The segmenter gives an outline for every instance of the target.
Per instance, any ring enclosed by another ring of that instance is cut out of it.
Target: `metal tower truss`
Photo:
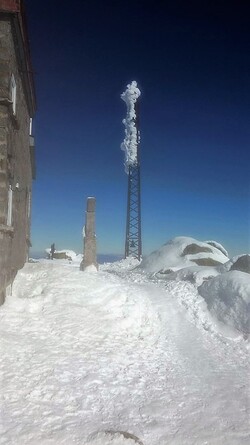
[[[128,191],[127,214],[126,236],[125,247],[125,257],[132,256],[140,260],[142,253],[141,230],[141,212],[140,189],[140,171],[139,158],[138,163],[134,166],[130,165],[128,175]]]
[[[122,93],[121,97],[127,105],[127,114],[125,119],[123,119],[123,123],[125,126],[125,138],[120,148],[125,151],[125,170],[128,175],[127,215],[125,247],[125,258],[131,256],[140,260],[142,253],[141,230],[141,221],[140,180],[140,141],[139,118],[139,114],[138,99],[141,94],[136,81],[132,81],[131,84],[127,85],[127,89]]]

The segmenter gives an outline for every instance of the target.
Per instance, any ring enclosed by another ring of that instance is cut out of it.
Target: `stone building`
[[[4,302],[5,296],[13,281],[18,270],[22,268],[27,258],[29,248],[31,244],[30,239],[30,214],[32,181],[35,177],[34,146],[34,139],[32,135],[32,119],[34,115],[36,106],[34,85],[24,9],[23,0],[0,0],[0,305]]]

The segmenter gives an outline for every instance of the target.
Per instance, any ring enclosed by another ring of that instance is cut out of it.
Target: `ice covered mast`
[[[121,145],[121,149],[125,152],[125,171],[128,175],[128,186],[127,209],[126,238],[125,241],[125,257],[132,256],[140,260],[142,253],[141,230],[141,210],[140,187],[140,141],[139,120],[138,99],[141,93],[138,87],[136,81],[132,81],[121,96],[122,100],[127,104],[127,111],[126,118],[122,121],[125,126],[125,138]]]

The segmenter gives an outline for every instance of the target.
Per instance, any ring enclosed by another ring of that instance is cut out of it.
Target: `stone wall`
[[[17,272],[24,264],[28,252],[30,233],[30,219],[29,204],[31,191],[32,175],[29,141],[29,127],[30,117],[23,85],[22,72],[19,68],[18,49],[15,31],[11,15],[0,15],[0,303],[4,302],[5,289],[13,280]],[[8,192],[10,185],[12,190],[12,219],[11,224],[7,224],[8,206]],[[16,111],[13,113],[13,104],[11,100],[11,78],[13,74],[16,85]]]

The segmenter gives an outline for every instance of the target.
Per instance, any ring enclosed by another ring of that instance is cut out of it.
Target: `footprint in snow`
[[[108,431],[98,432],[92,435],[91,436],[86,444],[87,445],[139,445],[143,445],[143,442],[136,436],[130,433],[121,431],[117,431],[107,430]]]

